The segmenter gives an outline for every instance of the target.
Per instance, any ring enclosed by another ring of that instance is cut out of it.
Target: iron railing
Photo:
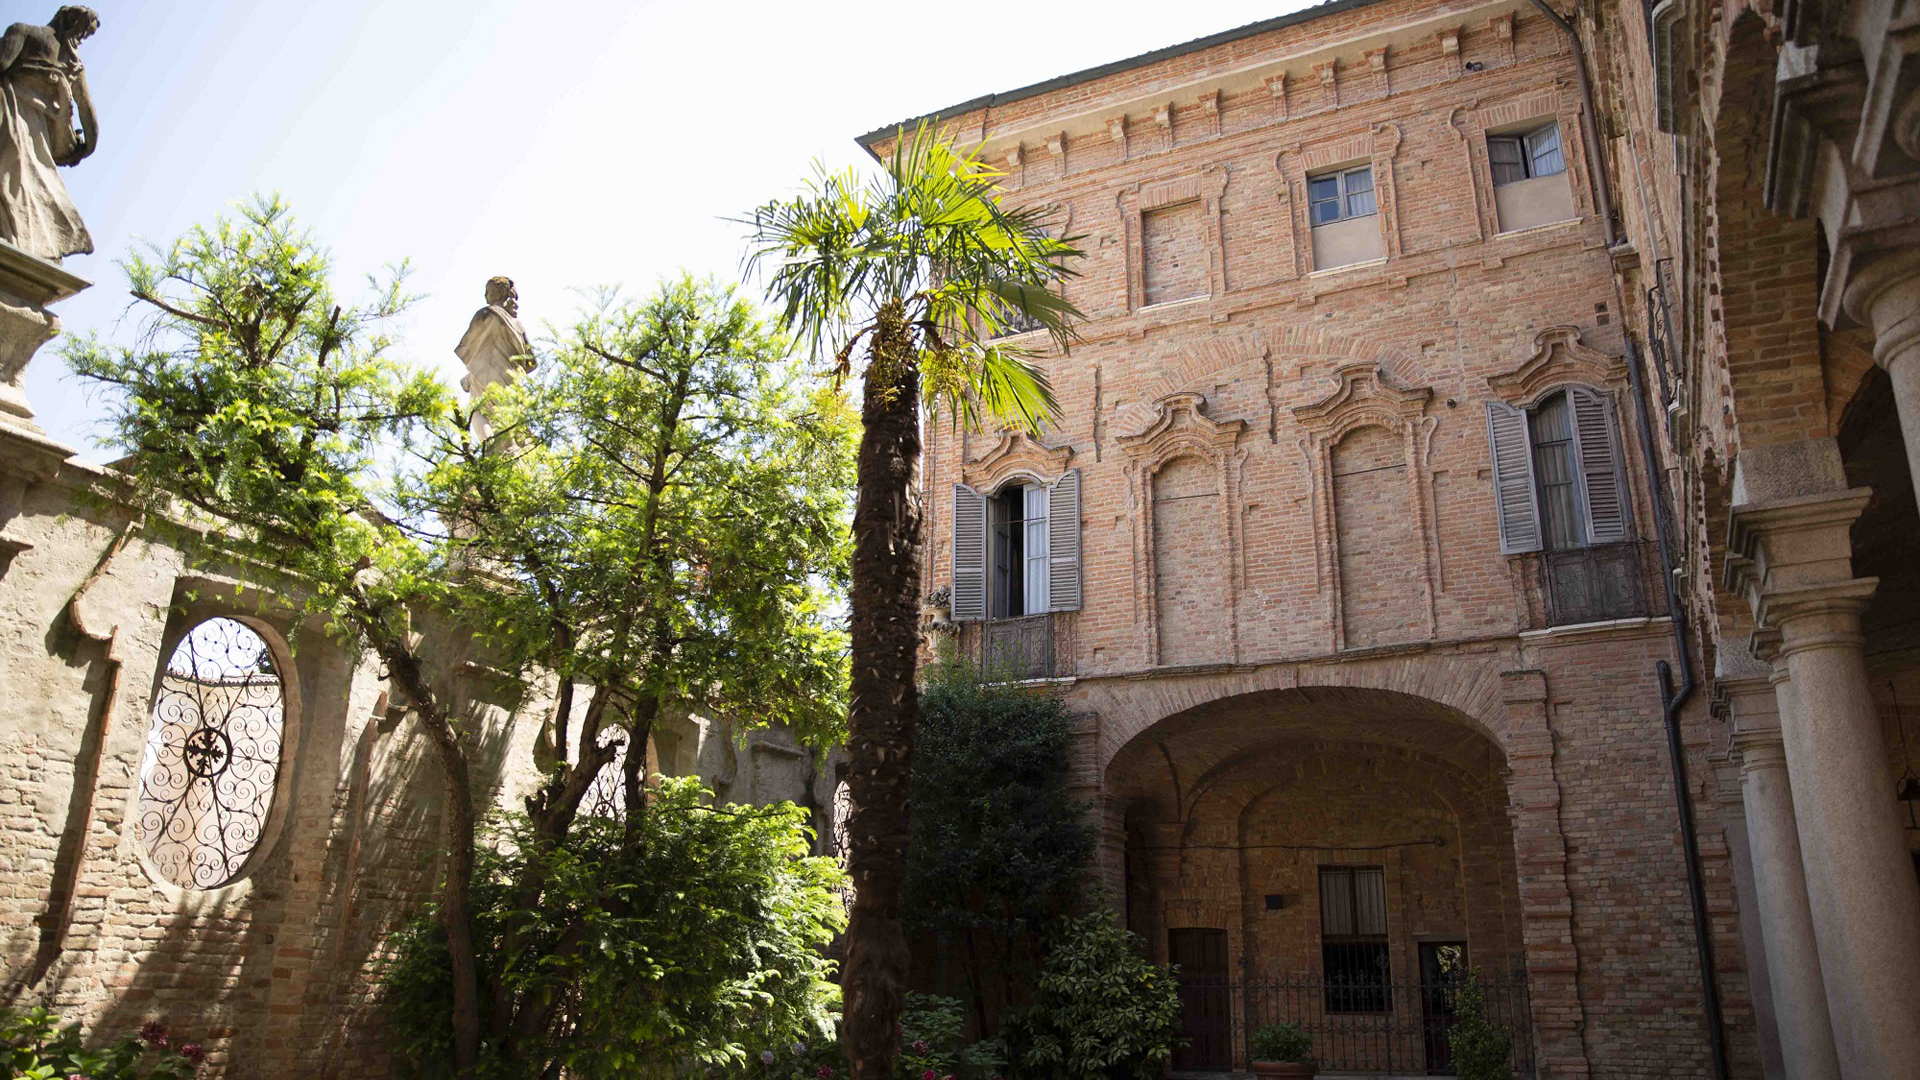
[[[1054,659],[1053,623],[1051,613],[1028,616],[992,619],[982,623],[980,666],[992,677],[999,679],[1027,679],[1050,678],[1055,674]]]
[[[1186,1046],[1176,1053],[1174,1069],[1185,1072],[1221,1072],[1246,1067],[1250,1034],[1269,1024],[1291,1023],[1312,1039],[1312,1054],[1321,1073],[1372,1073],[1393,1076],[1454,1074],[1450,1038],[1456,1020],[1454,980],[1369,985],[1364,994],[1354,995],[1353,988],[1312,977],[1251,980],[1182,976],[1180,983]],[[1483,1014],[1491,1025],[1507,1035],[1510,1045],[1508,1064],[1518,1078],[1532,1078],[1535,1059],[1525,981],[1480,981]],[[1345,1011],[1357,1002],[1375,1011]],[[1236,1031],[1231,1023],[1236,1012],[1241,1021]]]

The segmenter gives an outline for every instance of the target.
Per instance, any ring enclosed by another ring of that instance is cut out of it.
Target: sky
[[[636,295],[682,271],[737,280],[745,244],[737,218],[767,199],[793,194],[817,160],[832,168],[865,163],[856,135],[945,106],[1300,9],[1307,0],[1215,0],[1197,9],[1127,0],[973,5],[876,0],[765,3],[664,0],[92,0],[103,26],[81,49],[101,126],[98,151],[62,175],[94,238],[95,254],[68,257],[65,267],[96,285],[55,308],[66,331],[129,341],[138,325],[118,263],[144,243],[164,244],[254,193],[279,193],[334,257],[336,290],[355,298],[366,276],[402,259],[411,263],[410,290],[424,296],[401,323],[402,356],[460,374],[452,350],[493,274],[514,277],[530,330],[566,324],[592,288],[617,285]],[[44,429],[89,457],[104,458],[106,401],[68,374],[55,340],[29,367],[26,390]],[[58,4],[0,0],[4,22],[45,22]]]

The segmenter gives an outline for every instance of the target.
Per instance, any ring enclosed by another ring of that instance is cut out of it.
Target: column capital
[[[1732,744],[1739,757],[1741,775],[1745,776],[1756,771],[1786,768],[1786,753],[1781,732],[1777,726],[1770,730],[1736,731],[1732,736]]]
[[[1734,507],[1730,515],[1725,584],[1732,591],[1746,595],[1758,614],[1759,594],[1848,581],[1852,578],[1852,527],[1872,496],[1869,488],[1859,487],[1742,504]]]
[[[1782,662],[1807,649],[1843,645],[1859,648],[1865,642],[1858,619],[1879,583],[1878,578],[1860,578],[1761,592],[1756,599],[1756,616],[1762,623],[1779,628],[1781,639],[1779,658]]]
[[[1853,273],[1845,291],[1843,302],[1847,313],[1872,328],[1874,335],[1874,356],[1877,362],[1891,370],[1896,362],[1920,362],[1920,250],[1909,250],[1879,258]]]

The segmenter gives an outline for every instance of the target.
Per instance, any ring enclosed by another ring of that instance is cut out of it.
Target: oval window
[[[202,889],[223,886],[238,878],[263,836],[280,772],[286,692],[271,649],[262,635],[235,619],[220,617],[197,623],[180,641],[163,671],[155,697],[141,769],[135,836],[155,873],[177,885]]]

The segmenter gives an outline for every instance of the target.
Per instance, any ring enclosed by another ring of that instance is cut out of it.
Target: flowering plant
[[[19,1013],[0,1014],[0,1062],[8,1066],[10,1076],[36,1080],[184,1080],[193,1076],[206,1055],[203,1045],[174,1038],[160,1021],[148,1021],[137,1036],[129,1036],[94,1050],[85,1048],[78,1023],[62,1026],[57,1016],[42,1006]]]

